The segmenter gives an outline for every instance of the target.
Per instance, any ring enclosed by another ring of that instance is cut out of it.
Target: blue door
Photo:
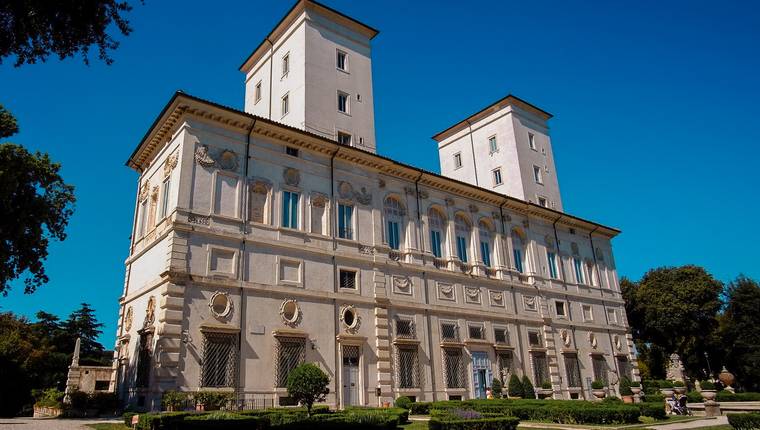
[[[486,398],[486,388],[490,387],[490,383],[492,379],[491,363],[486,352],[472,352],[473,376],[473,397],[484,399]]]

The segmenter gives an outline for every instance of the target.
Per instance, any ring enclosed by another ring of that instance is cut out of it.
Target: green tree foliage
[[[16,56],[15,65],[32,64],[38,61],[45,61],[49,55],[56,55],[61,59],[81,54],[88,65],[88,51],[93,46],[97,47],[99,59],[110,65],[113,61],[108,52],[117,49],[119,44],[109,32],[113,26],[125,37],[133,31],[124,15],[132,9],[127,1],[105,0],[59,1],[34,0],[6,0],[0,3],[0,65],[5,57]]]
[[[534,387],[527,375],[523,375],[521,383],[523,390],[523,398],[530,399],[536,398]]]
[[[726,292],[727,301],[725,311],[721,318],[720,337],[724,345],[729,346],[725,350],[725,365],[736,375],[737,385],[748,391],[760,391],[760,285],[754,280],[741,276],[728,285]]]
[[[77,336],[88,333],[99,333],[99,329],[102,325],[96,320],[89,305],[82,303],[82,308],[72,313],[67,322],[62,322],[55,316],[46,312],[38,312],[37,321],[33,322],[9,312],[0,313],[0,400],[0,416],[11,416],[16,414],[24,407],[33,404],[32,390],[52,388],[63,389]],[[80,356],[80,364],[108,364],[107,354],[102,346],[93,339],[87,351],[83,346]]]
[[[75,342],[77,338],[81,338],[81,356],[93,358],[100,357],[104,349],[102,345],[97,342],[97,338],[102,332],[103,323],[99,323],[96,318],[93,310],[88,303],[82,303],[80,309],[72,312],[67,320],[62,324],[61,328],[67,338],[67,342]]]
[[[508,384],[508,397],[523,397],[524,392],[523,391],[523,387],[519,377],[515,374],[512,374],[509,379]]]
[[[493,378],[492,383],[492,393],[494,398],[502,398],[502,393],[503,389],[501,381],[497,378]]]
[[[292,370],[288,376],[287,383],[287,388],[289,396],[294,400],[306,406],[308,416],[311,416],[312,407],[314,403],[324,401],[329,391],[328,385],[330,381],[329,377],[316,365],[312,363],[304,363]]]
[[[59,174],[60,164],[52,162],[47,154],[36,152],[34,155],[21,146],[10,143],[2,143],[0,147],[0,293],[7,296],[10,286],[10,282],[28,272],[29,276],[24,280],[26,293],[32,293],[40,286],[48,281],[43,264],[48,254],[48,246],[51,239],[62,240],[66,238],[65,229],[72,213],[75,200],[72,186],[65,183]],[[9,136],[16,132],[15,119],[4,109],[0,106],[0,136]]]
[[[680,354],[686,370],[691,376],[705,376],[707,365],[704,353],[715,350],[715,334],[717,327],[716,315],[721,307],[721,293],[724,285],[700,267],[692,266],[681,267],[667,267],[651,270],[638,282],[623,279],[621,287],[626,304],[627,315],[634,336],[638,341],[650,346],[648,352],[656,359],[649,362],[648,370],[652,376],[659,376],[664,371],[659,360],[662,356],[675,352]]]

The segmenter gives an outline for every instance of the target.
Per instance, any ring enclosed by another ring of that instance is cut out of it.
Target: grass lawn
[[[426,421],[412,421],[408,424],[403,425],[399,428],[406,430],[427,430],[428,428],[428,422]]]
[[[88,424],[87,426],[96,430],[131,430],[131,428],[124,425],[120,423],[100,423],[96,424]]]

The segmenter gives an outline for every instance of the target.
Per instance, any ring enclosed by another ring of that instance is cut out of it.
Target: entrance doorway
[[[492,380],[492,376],[491,363],[486,352],[472,352],[473,376],[473,398],[486,399],[486,388],[490,387],[490,384]]]
[[[359,405],[359,370],[360,346],[346,345],[342,347],[342,374],[343,406],[355,406]]]

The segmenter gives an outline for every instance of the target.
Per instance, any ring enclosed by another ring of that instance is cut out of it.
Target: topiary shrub
[[[521,382],[522,383],[523,391],[523,397],[527,399],[532,399],[536,398],[534,387],[527,375],[524,375]]]
[[[502,391],[503,389],[501,381],[497,378],[494,378],[492,382],[492,391],[493,397],[497,399],[502,398]]]
[[[428,415],[430,412],[431,402],[412,402],[410,409],[410,414],[415,415]]]
[[[660,389],[672,389],[674,386],[673,382],[668,380],[659,380],[658,383],[658,385]]]
[[[312,363],[305,363],[300,365],[291,371],[287,379],[287,388],[289,396],[296,401],[306,406],[307,412],[307,416],[311,417],[311,411],[314,403],[324,401],[329,391],[328,385],[330,381],[329,377],[316,365]]]
[[[760,429],[760,413],[742,413],[738,414],[727,414],[729,424],[736,430],[755,430]]]
[[[715,384],[711,381],[706,380],[700,382],[700,388],[703,390],[715,390]]]
[[[227,405],[234,397],[234,393],[228,392],[206,391],[200,391],[193,394],[193,397],[198,405],[203,406],[204,410],[209,411],[218,410]]]
[[[541,385],[541,388],[544,389],[552,389],[552,385],[550,381],[543,381]]]
[[[620,380],[619,387],[621,397],[622,396],[631,396],[634,394],[633,393],[630,387],[631,387],[631,381],[626,377],[622,377]]]
[[[597,390],[604,389],[605,387],[605,385],[603,381],[597,379],[592,382],[592,389]]]
[[[508,384],[508,397],[523,397],[524,393],[523,387],[521,382],[519,378],[516,374],[511,374]]]
[[[162,398],[162,404],[163,410],[170,411],[177,411],[182,410],[187,407],[189,398],[189,393],[171,390],[163,393]]]
[[[684,382],[682,381],[673,381],[672,386],[680,388],[685,386]]]
[[[410,398],[406,396],[400,396],[395,400],[394,404],[397,408],[401,408],[406,410],[410,410],[412,402]]]

